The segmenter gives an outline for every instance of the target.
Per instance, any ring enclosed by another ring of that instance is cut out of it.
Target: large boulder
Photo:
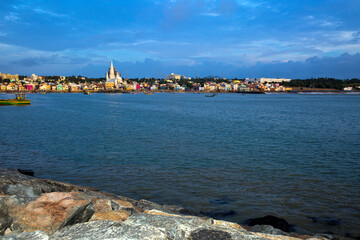
[[[200,216],[200,214],[191,210],[183,208],[179,206],[173,205],[162,205],[146,200],[142,199],[136,203],[136,207],[142,210],[153,210],[153,209],[161,211],[168,213],[179,214],[185,215]]]
[[[0,168],[0,194],[15,195],[19,197],[39,197],[42,193],[57,192],[62,192],[79,191],[83,192],[98,191],[96,188],[84,187],[66,183],[59,182],[51,180],[44,179],[40,179],[22,174],[16,170],[9,170]]]
[[[277,235],[285,235],[283,236],[289,235],[289,234],[279,229],[272,227],[274,226],[266,225],[256,225],[251,228],[252,233],[253,232],[257,232],[270,234]]]
[[[124,239],[155,240],[153,239],[162,240],[168,240],[166,234],[160,230],[154,227],[150,226],[133,226],[127,225],[121,222],[113,221],[96,221],[94,222],[82,223],[67,227],[64,228],[52,234],[50,239],[53,240],[75,240],[84,239],[89,240],[110,239],[114,240],[119,239],[126,240]]]
[[[290,227],[289,223],[285,220],[284,219],[269,215],[264,217],[251,219],[247,220],[247,222],[249,226],[262,225],[269,225],[281,230],[285,232],[289,232],[290,228]]]
[[[12,219],[10,218],[8,210],[8,207],[5,200],[1,197],[0,198],[0,235],[3,235],[6,229],[10,226],[11,222]]]
[[[13,206],[10,211],[10,215],[14,218],[11,226],[11,230],[28,232],[29,231],[41,230],[47,233],[51,233],[65,226],[81,222],[88,221],[92,215],[91,208],[87,208],[92,201],[84,194],[79,192],[70,192],[68,193],[56,192],[44,194],[40,197],[24,206]]]
[[[49,240],[49,236],[45,233],[41,231],[33,231],[35,232],[30,232],[16,233],[12,234],[2,237],[0,237],[0,240]]]
[[[101,221],[106,220],[121,221],[125,221],[130,215],[127,211],[121,210],[114,210],[116,211],[111,211],[99,212],[95,213],[91,218],[90,221]]]
[[[201,229],[203,230],[193,232],[188,239],[191,240],[220,240],[218,239],[225,240],[232,240],[232,238],[230,234],[226,232],[222,231],[215,230]]]

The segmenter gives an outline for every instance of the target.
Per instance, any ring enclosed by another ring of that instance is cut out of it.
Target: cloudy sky
[[[298,78],[315,77],[360,78],[360,0],[354,0],[120,0],[0,0],[0,72],[46,75],[83,75],[91,77],[103,77],[112,58],[118,71],[129,77],[155,77],[156,69],[159,77],[173,72],[194,77],[214,75],[229,77],[283,77]]]

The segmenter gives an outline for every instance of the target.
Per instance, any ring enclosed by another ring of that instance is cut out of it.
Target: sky
[[[111,60],[123,77],[160,77],[172,73],[181,74],[192,77],[220,76],[228,78],[265,77],[307,78],[313,77],[360,78],[360,0],[120,0],[0,0],[0,72],[27,75],[34,73],[38,75],[80,75],[90,77],[104,77]]]

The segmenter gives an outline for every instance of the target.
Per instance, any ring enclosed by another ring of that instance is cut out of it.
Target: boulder
[[[94,207],[94,211],[97,212],[101,212],[110,211],[112,210],[111,201],[108,199],[95,199],[97,200],[93,201]]]
[[[44,179],[40,179],[22,174],[19,171],[0,168],[0,194],[15,195],[19,197],[39,197],[42,193],[57,192],[62,192],[79,191],[83,192],[98,191],[96,188],[84,187],[66,183],[59,182],[51,180]]]
[[[280,230],[281,229],[277,229],[270,225],[256,225],[251,228],[252,233],[253,232],[257,232],[270,234],[277,235],[289,235],[289,234],[285,232]]]
[[[110,239],[116,240],[117,239],[138,239],[147,240],[154,239],[163,240],[167,239],[166,234],[160,230],[150,226],[131,226],[127,225],[122,222],[112,221],[96,221],[94,222],[81,223],[71,226],[66,227],[56,232],[51,235],[51,240],[64,240],[62,239],[71,240],[85,239],[87,240]]]
[[[0,240],[31,240],[48,240],[49,238],[49,236],[45,233],[41,231],[33,231],[35,232],[31,232],[17,233],[12,234],[2,237],[0,237]]]
[[[269,215],[264,217],[258,218],[250,219],[245,222],[247,222],[249,226],[262,225],[269,225],[286,232],[289,232],[290,228],[290,227],[289,223],[285,220],[274,216]]]
[[[114,211],[98,212],[96,213],[91,217],[90,221],[101,221],[106,220],[121,221],[125,221],[130,215],[127,211],[121,210],[116,210],[118,211]]]
[[[153,209],[169,213],[180,214],[185,215],[200,216],[200,214],[188,209],[183,208],[179,206],[173,205],[162,205],[146,200],[142,199],[136,203],[136,207],[144,211],[147,210],[151,210]]]
[[[185,239],[189,237],[192,232],[211,224],[211,219],[204,219],[196,217],[190,217],[178,215],[163,213],[165,212],[159,212],[155,215],[152,215],[144,213],[136,213],[130,216],[125,222],[128,225],[135,226],[137,227],[142,226],[148,228],[154,228],[158,229],[166,234],[169,239]]]
[[[12,209],[11,214],[14,219],[10,230],[23,231],[31,231],[40,230],[47,233],[51,233],[65,226],[77,223],[83,221],[88,221],[91,216],[90,215],[91,210],[86,210],[91,201],[83,193],[77,192],[64,193],[54,192],[45,194],[33,201],[29,203],[24,207],[19,206],[16,208]]]
[[[12,220],[9,215],[8,208],[8,207],[4,199],[0,197],[0,235],[3,235],[5,231],[11,224],[11,220]]]
[[[30,176],[34,176],[34,171],[29,169],[18,169],[18,171],[22,174]]]
[[[187,239],[192,240],[220,240],[218,239],[225,240],[232,240],[232,238],[230,234],[226,232],[223,231],[213,230],[202,229],[202,230],[191,233],[190,237]]]

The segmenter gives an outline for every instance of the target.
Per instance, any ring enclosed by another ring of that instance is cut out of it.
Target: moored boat
[[[218,94],[213,93],[215,94],[205,95],[205,97],[214,97]]]
[[[26,105],[31,104],[31,100],[26,98],[26,94],[16,94],[16,95],[15,99],[0,99],[0,105]]]

